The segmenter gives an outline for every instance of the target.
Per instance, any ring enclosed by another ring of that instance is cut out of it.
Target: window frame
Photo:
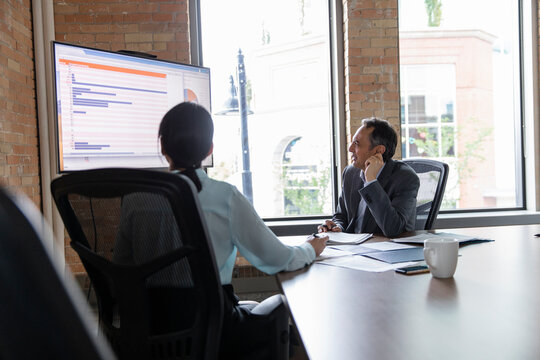
[[[443,224],[446,228],[481,226],[500,224],[519,224],[540,221],[540,215],[533,213],[524,214],[519,211],[540,211],[540,185],[534,173],[540,170],[540,159],[536,157],[530,161],[525,158],[526,151],[530,151],[531,136],[525,135],[525,127],[538,131],[540,122],[537,118],[539,111],[536,101],[538,92],[538,79],[526,80],[525,75],[538,75],[537,47],[538,43],[537,22],[539,18],[537,4],[524,4],[524,0],[519,0],[518,5],[519,77],[518,75],[520,101],[515,105],[519,107],[519,118],[514,118],[519,129],[516,133],[516,147],[520,151],[515,153],[516,161],[516,180],[517,196],[520,206],[505,208],[488,208],[453,210],[441,210],[439,214]],[[338,90],[344,88],[344,69],[343,6],[341,1],[328,0],[330,19],[330,59],[332,127],[334,131],[331,141],[331,147],[333,148],[331,173],[333,189],[333,209],[335,210],[340,192],[342,171],[348,164],[345,116],[345,93]],[[307,229],[312,229],[318,220],[333,216],[329,213],[328,216],[310,216],[263,218],[278,235],[305,234]],[[191,64],[202,65],[202,47],[200,39],[201,30],[200,19],[200,0],[189,1]],[[470,221],[463,222],[462,215],[471,214]],[[532,54],[532,59],[524,57]],[[533,95],[525,95],[531,90]],[[532,18],[524,20],[525,15]],[[532,29],[531,34],[525,32]],[[399,102],[401,107],[401,95]]]
[[[477,213],[486,212],[484,213],[496,212],[506,212],[527,209],[526,198],[526,190],[525,153],[524,148],[525,136],[524,132],[525,120],[525,99],[523,94],[525,93],[524,66],[525,57],[524,50],[524,21],[523,17],[524,7],[523,0],[518,0],[517,9],[517,24],[518,28],[517,33],[517,41],[518,55],[517,63],[519,67],[518,72],[518,76],[513,80],[520,82],[515,88],[518,93],[519,99],[514,105],[520,108],[513,111],[520,116],[514,117],[514,128],[520,128],[515,133],[515,162],[516,190],[515,188],[517,207],[492,208],[469,209],[459,210],[445,210],[440,212],[443,214]]]
[[[514,79],[514,82],[520,82],[515,87],[514,95],[519,96],[519,101],[514,102],[514,114],[519,115],[514,117],[514,128],[519,130],[514,132],[515,150],[514,154],[515,160],[515,187],[516,207],[482,208],[456,209],[439,210],[439,214],[448,215],[457,214],[457,215],[470,213],[472,214],[504,212],[527,210],[527,196],[525,146],[525,135],[524,130],[526,122],[526,106],[524,93],[526,93],[525,68],[525,46],[524,42],[526,37],[524,34],[524,4],[523,0],[518,0],[517,7],[517,50],[517,75]],[[402,95],[400,86],[399,108],[401,109],[402,103]],[[398,69],[401,78],[401,64],[398,57]],[[402,122],[400,110],[400,137]],[[398,22],[399,20],[399,4],[398,6]],[[405,0],[397,0],[399,2]]]
[[[263,217],[264,221],[278,222],[322,220],[332,217],[336,209],[341,189],[341,174],[347,163],[347,152],[342,149],[346,147],[345,111],[345,97],[343,92],[335,90],[344,88],[344,58],[338,54],[343,54],[343,34],[342,23],[343,15],[341,2],[336,0],[326,0],[328,5],[329,21],[329,34],[328,38],[329,44],[329,88],[330,92],[329,101],[329,117],[332,133],[330,137],[330,148],[332,152],[330,159],[330,186],[332,193],[332,212],[331,214],[272,217]],[[200,0],[189,1],[190,35],[190,59],[192,64],[202,66],[203,60],[201,14]]]

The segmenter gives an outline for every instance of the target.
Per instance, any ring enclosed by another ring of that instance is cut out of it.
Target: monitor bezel
[[[208,71],[209,91],[209,96],[211,100],[211,73],[210,68],[202,66],[184,63],[178,61],[174,61],[142,56],[135,53],[123,53],[118,51],[106,50],[82,45],[52,40],[51,43],[52,73],[54,121],[54,134],[56,158],[56,168],[57,174],[65,174],[73,172],[83,171],[88,169],[67,170],[61,169],[60,162],[60,139],[58,113],[58,107],[56,71],[57,71],[56,62],[56,45],[69,46],[80,49],[84,49],[117,55],[123,57],[141,60],[142,59],[154,62],[174,64],[196,69],[203,69]],[[165,171],[169,170],[169,165],[165,163],[164,166],[156,167],[135,167],[142,169],[156,170]],[[210,160],[210,164],[200,166],[203,168],[213,167],[213,154],[209,156]],[[208,111],[212,114],[210,101]],[[159,147],[157,138],[156,137],[156,142]]]

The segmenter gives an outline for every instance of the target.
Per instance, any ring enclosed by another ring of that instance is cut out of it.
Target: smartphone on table
[[[396,272],[408,275],[423,273],[429,272],[429,269],[427,265],[412,265],[414,266],[409,266],[395,269]]]

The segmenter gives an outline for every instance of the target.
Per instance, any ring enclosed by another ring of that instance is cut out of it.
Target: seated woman
[[[225,297],[225,310],[221,352],[222,358],[241,358],[241,351],[257,335],[256,326],[250,322],[250,308],[239,305],[231,284],[233,269],[238,250],[254,266],[265,273],[272,274],[282,271],[292,271],[310,264],[324,250],[328,237],[315,238],[309,236],[306,242],[299,246],[285,246],[262,221],[249,201],[233,186],[227,183],[211,179],[201,168],[201,161],[213,152],[213,123],[210,115],[203,107],[193,103],[186,102],[173,107],[163,118],[159,128],[159,136],[162,152],[169,164],[172,172],[181,172],[192,180],[199,191],[199,199],[209,232]]]

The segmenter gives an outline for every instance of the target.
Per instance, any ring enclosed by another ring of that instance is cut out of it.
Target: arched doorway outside
[[[329,212],[328,205],[331,194],[330,189],[330,165],[320,162],[321,157],[317,155],[321,150],[320,144],[305,137],[292,135],[286,137],[280,141],[274,153],[274,171],[280,180],[280,191],[276,192],[275,204],[281,207],[284,216],[301,216],[318,215]]]

